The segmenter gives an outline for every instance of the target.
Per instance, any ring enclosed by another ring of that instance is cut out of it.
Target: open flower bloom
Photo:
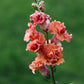
[[[38,39],[36,40],[40,40],[38,41],[42,44],[44,44],[45,40],[45,37],[43,33],[37,32],[36,32],[33,37],[33,39],[31,39],[32,41]]]
[[[33,40],[35,41],[30,41],[27,45],[26,50],[27,52],[27,50],[35,52],[39,51],[41,44],[38,40]]]
[[[32,41],[37,39],[37,40],[41,41],[39,42],[43,44],[45,42],[45,38],[43,34],[44,33],[37,32],[36,29],[36,24],[28,23],[29,29],[27,29],[25,33],[24,40],[24,41],[28,42],[31,38]]]
[[[31,62],[33,63],[29,65],[29,67],[32,71],[34,75],[35,74],[35,70],[39,71],[43,76],[48,77],[49,77],[50,73],[48,69],[44,63],[37,57],[36,57],[35,61]]]
[[[50,18],[51,20],[50,16],[42,12],[36,11],[35,13],[30,16],[30,21],[36,24],[39,24],[42,30],[45,31],[48,29],[48,25],[50,22]]]
[[[57,39],[59,39],[61,41],[66,40],[67,42],[71,42],[70,41],[72,37],[72,34],[69,35],[65,29],[64,23],[61,24],[60,22],[55,20],[56,21],[54,21],[50,23],[48,28],[51,34],[57,34]]]
[[[38,11],[35,12],[35,13],[30,16],[30,21],[32,22],[40,25],[45,23],[45,22],[48,18],[50,21],[50,16],[42,12]]]
[[[59,49],[59,46],[58,46],[53,43],[54,44],[48,44],[41,46],[41,51],[37,53],[37,56],[40,58],[42,58],[40,59],[48,65],[57,65],[55,64],[59,65],[59,64],[64,62],[64,61],[61,57],[63,56],[63,52],[62,54],[61,50],[62,52],[61,45]],[[61,59],[60,60],[60,58],[61,58]],[[60,61],[61,60],[63,61]]]
[[[26,30],[24,38],[24,41],[28,42],[34,35],[36,32],[36,24],[28,23],[29,29]]]

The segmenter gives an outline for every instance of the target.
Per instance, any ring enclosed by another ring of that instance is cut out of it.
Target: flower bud
[[[39,72],[45,77],[48,78],[50,78],[50,73],[49,69],[45,66],[44,65],[45,68]]]
[[[42,11],[46,10],[45,9],[44,1],[41,1],[39,4],[39,9]]]
[[[32,7],[36,10],[38,10],[38,5],[36,3],[32,3]]]

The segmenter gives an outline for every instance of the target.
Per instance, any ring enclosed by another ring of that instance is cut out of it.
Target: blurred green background
[[[26,45],[27,43],[23,41],[23,39],[25,32],[28,27],[27,28],[27,24],[29,21],[29,15],[33,13],[34,13],[34,11],[31,6],[31,3],[35,0],[0,0],[0,84],[44,84],[49,84],[49,83],[45,81],[45,79],[41,76],[39,72],[36,71],[36,73],[34,76],[31,71],[28,67],[31,62],[33,61],[36,56],[33,52],[27,52],[25,51]],[[55,20],[56,19],[58,21],[64,22],[67,30],[68,30],[68,32],[73,34],[73,37],[70,43],[65,42],[67,41],[62,42],[64,49],[63,54],[64,52],[64,55],[65,63],[58,66],[57,67],[57,72],[55,73],[55,77],[59,84],[67,84],[71,83],[76,84],[84,84],[84,0],[45,0],[46,7],[46,11],[45,12],[50,15],[52,19],[51,21]],[[40,28],[37,30],[40,31]],[[50,37],[51,39],[51,34]]]

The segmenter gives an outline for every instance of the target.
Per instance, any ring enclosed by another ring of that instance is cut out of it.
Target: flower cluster
[[[65,29],[67,28],[64,25],[64,23],[60,23],[60,22],[55,20],[55,21],[50,22],[51,19],[49,15],[48,15],[43,12],[39,11],[35,11],[35,13],[31,15],[30,16],[30,23],[28,23],[28,25],[29,29],[26,30],[24,38],[24,41],[29,42],[27,45],[26,50],[27,52],[28,50],[31,51],[36,52],[37,58],[36,56],[35,61],[31,62],[33,63],[29,65],[29,67],[35,75],[35,70],[39,71],[43,76],[48,77],[49,77],[50,73],[49,70],[46,65],[53,66],[59,65],[59,64],[64,62],[64,59],[62,58],[63,54],[63,52],[62,54],[63,48],[61,42],[61,41],[66,40],[67,42],[71,42],[70,41],[72,37],[72,34],[69,35]],[[39,32],[37,32],[36,27],[38,24],[42,30],[46,33],[48,33],[48,30],[51,34],[55,34],[54,35],[51,40],[48,40],[48,37],[45,41],[45,37],[43,33]],[[42,5],[40,2],[40,7],[41,11],[43,6],[42,7],[43,2]]]

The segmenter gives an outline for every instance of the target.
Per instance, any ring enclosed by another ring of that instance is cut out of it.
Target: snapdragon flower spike
[[[36,61],[31,62],[33,63],[29,65],[29,67],[32,71],[33,74],[35,74],[35,70],[39,71],[43,76],[49,78],[50,74],[50,73],[44,62],[42,62],[37,56],[35,60]]]
[[[56,21],[54,21],[50,23],[48,28],[51,34],[56,34],[57,35],[57,39],[59,39],[61,41],[66,40],[67,42],[71,42],[70,41],[72,37],[72,34],[69,35],[65,29],[64,23],[59,23],[61,22],[54,20]]]
[[[32,7],[36,10],[35,13],[34,12],[31,16],[30,14],[30,22],[32,23],[28,23],[28,25],[29,29],[26,30],[24,38],[24,41],[29,42],[27,41],[32,40],[27,44],[26,51],[31,51],[36,52],[37,56],[35,59],[35,61],[31,62],[33,63],[29,65],[29,67],[32,71],[33,74],[35,74],[35,70],[39,71],[41,74],[42,75],[45,77],[50,78],[50,74],[49,70],[46,65],[48,65],[52,68],[51,69],[52,74],[51,72],[53,79],[52,77],[53,81],[52,80],[53,84],[55,84],[54,71],[55,66],[60,64],[63,63],[64,63],[64,58],[62,58],[63,54],[63,52],[62,54],[63,48],[61,42],[62,41],[67,40],[65,41],[70,42],[71,38],[72,38],[72,34],[69,35],[65,29],[67,28],[64,25],[64,23],[59,23],[61,22],[57,21],[56,20],[50,23],[51,18],[50,17],[50,16],[44,13],[45,8],[44,1],[35,0],[36,2],[37,3],[32,3]],[[45,37],[43,33],[39,32],[37,32],[36,27],[36,25],[39,25],[42,30],[46,33],[46,40],[45,42]],[[51,34],[55,34],[54,35],[51,40],[49,39],[48,38],[48,30]]]
[[[49,25],[51,19],[50,16],[42,12],[38,11],[37,10],[34,14],[30,15],[30,20],[32,23],[39,24],[42,30],[45,31],[48,29],[48,25]]]
[[[61,52],[62,51],[61,46],[59,46],[59,45],[57,46],[57,45],[55,45],[53,42],[52,44],[45,44],[45,45],[41,46],[41,49],[40,52],[37,53],[37,55],[43,62],[45,62],[47,65],[56,65],[56,64],[59,65],[59,64],[64,62],[64,59],[61,58],[63,56],[63,53]],[[61,58],[61,59],[60,59]]]

